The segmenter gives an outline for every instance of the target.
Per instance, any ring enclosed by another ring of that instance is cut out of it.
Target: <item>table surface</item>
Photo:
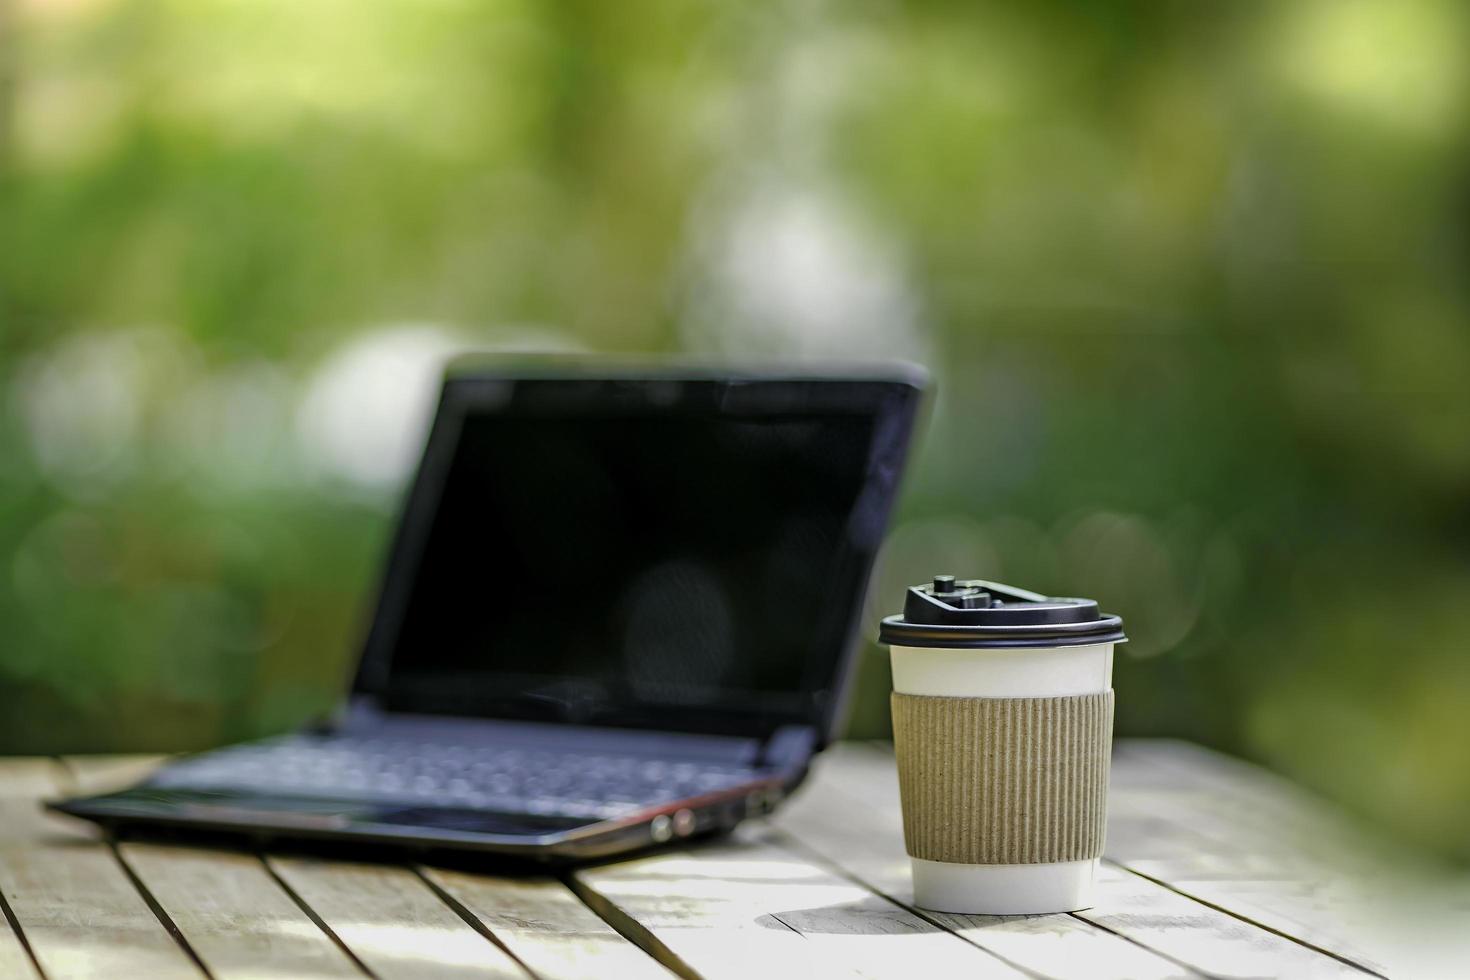
[[[363,864],[284,853],[218,850],[161,843],[105,840],[87,824],[40,812],[36,799],[108,788],[137,778],[157,761],[138,757],[0,758],[0,912],[0,977],[472,977],[892,977],[1214,977],[1396,975],[1397,946],[1379,936],[1383,915],[1368,900],[1386,859],[1358,830],[1324,804],[1262,770],[1178,741],[1121,741],[1114,757],[1108,842],[1095,908],[1071,914],[996,917],[928,913],[912,907],[891,750],[876,744],[842,744],[824,754],[807,785],[773,818],[746,823],[731,837],[548,878],[518,878],[413,864]],[[1459,890],[1448,910],[1470,924],[1470,904]]]

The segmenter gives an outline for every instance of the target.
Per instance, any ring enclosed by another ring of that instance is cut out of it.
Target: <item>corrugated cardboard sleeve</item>
[[[1110,692],[1072,697],[1030,698],[964,698],[893,694],[891,700],[907,853],[919,859],[966,864],[1018,864],[1072,861],[1100,857],[1103,849],[1114,695]]]

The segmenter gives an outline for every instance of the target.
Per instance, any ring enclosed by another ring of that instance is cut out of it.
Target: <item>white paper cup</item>
[[[1120,617],[1100,612],[1095,600],[1046,596],[998,583],[942,576],[907,590],[903,613],[883,619],[879,639],[890,646],[894,689],[891,701],[906,850],[911,857],[915,904],[926,909],[963,914],[1035,914],[1074,911],[1089,906],[1106,828],[1106,800],[1113,713],[1111,680],[1114,645],[1126,641]]]
[[[1055,702],[1040,700],[1110,694],[1114,643],[1051,647],[953,649],[894,646],[891,650],[894,691],[899,694],[952,699],[1003,699],[1015,708],[1013,725],[1041,724]],[[1098,836],[1097,854],[1074,860],[1013,863],[964,863],[929,859],[911,856],[915,904],[924,909],[965,914],[1036,914],[1079,910],[1090,906],[1101,842]],[[1066,822],[1079,807],[1105,807],[1105,801],[1085,798],[1086,794],[1039,794],[1029,780],[1015,799],[960,799],[902,777],[906,794],[927,793],[935,806],[1049,807],[1050,812],[1031,814],[1039,824]],[[1048,755],[1044,732],[1010,731],[1008,742],[1035,743],[1044,767]],[[956,765],[965,759],[982,768],[989,764],[984,745],[970,745],[955,757]],[[902,739],[924,737],[919,731],[899,731],[896,718],[895,737],[900,746],[900,765],[908,754],[902,750]],[[1022,821],[1017,834],[1047,835],[1047,828]],[[1016,703],[1013,699],[1037,699],[1033,705]],[[1109,699],[1107,724],[1110,737],[1111,703]],[[1106,770],[1101,776],[1105,794]],[[1003,795],[1006,787],[992,788]]]

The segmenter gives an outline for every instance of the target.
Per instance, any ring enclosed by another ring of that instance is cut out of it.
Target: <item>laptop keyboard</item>
[[[761,774],[747,767],[623,755],[572,753],[522,748],[497,748],[388,737],[335,735],[289,737],[227,748],[176,762],[162,769],[149,782],[153,787],[210,791],[243,791],[317,797],[334,797],[383,804],[424,805],[595,819],[616,818],[652,806],[737,787],[760,778]]]

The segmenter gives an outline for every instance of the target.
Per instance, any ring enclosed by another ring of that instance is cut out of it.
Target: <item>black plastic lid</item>
[[[1100,613],[1096,602],[1090,599],[1050,597],[998,583],[979,580],[956,580],[953,576],[940,575],[931,584],[909,587],[903,613],[882,620],[879,638],[884,644],[913,647],[954,648],[1046,647],[1126,642],[1121,617]]]

